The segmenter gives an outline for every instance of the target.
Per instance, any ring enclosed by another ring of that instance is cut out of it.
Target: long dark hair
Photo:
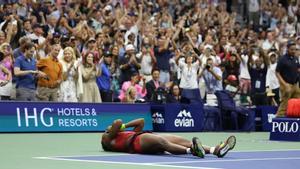
[[[0,52],[0,63],[4,58],[5,57],[3,52]]]

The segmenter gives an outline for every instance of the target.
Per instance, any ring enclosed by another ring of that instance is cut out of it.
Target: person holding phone
[[[46,78],[47,76],[44,72],[37,70],[36,63],[36,59],[34,55],[34,54],[36,50],[35,45],[30,42],[25,44],[23,48],[24,50],[24,54],[20,55],[16,60],[14,64],[14,74],[16,77],[16,100],[23,101],[36,101],[36,84],[37,78],[41,77]]]

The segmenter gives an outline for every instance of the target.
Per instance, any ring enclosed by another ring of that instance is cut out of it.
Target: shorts
[[[134,135],[130,143],[130,148],[129,153],[134,153],[141,154],[143,153],[141,145],[141,135],[145,133],[152,133],[149,131],[142,131],[144,132],[140,132],[135,134]]]
[[[248,94],[250,92],[251,86],[251,80],[242,78],[241,77],[240,82],[241,92],[244,94]]]

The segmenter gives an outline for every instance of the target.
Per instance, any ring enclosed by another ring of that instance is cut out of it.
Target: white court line
[[[246,152],[244,153],[251,152],[275,152],[280,151],[278,152],[285,151],[300,151],[300,149],[280,149],[276,150],[247,150],[235,151],[236,150],[230,151],[230,153],[234,153],[237,152],[235,153]]]
[[[121,153],[117,153],[111,152],[113,153],[106,154],[102,154],[94,155],[96,154],[90,155],[72,155],[68,156],[64,155],[55,156],[39,157],[32,157],[35,158],[40,159],[45,158],[49,158],[64,157],[68,158],[77,157],[96,156],[114,156],[133,155],[135,154]],[[268,152],[285,151],[300,151],[300,149],[279,149],[277,150],[248,150],[234,151],[234,150],[229,152],[232,153],[245,153],[250,152],[248,153],[253,152]]]
[[[52,160],[69,161],[86,162],[101,163],[114,164],[118,164],[135,165],[145,166],[160,167],[178,168],[191,169],[221,169],[223,168],[218,168],[204,167],[200,167],[184,166],[180,166],[168,165],[153,163],[142,163],[124,162],[106,161],[100,161],[88,160],[70,159],[66,159],[51,157],[33,157],[36,159],[47,159]]]
[[[32,157],[37,159],[48,158],[63,158],[63,157],[67,158],[71,157],[69,158],[76,157],[87,157],[92,156],[90,157],[95,156],[106,156],[104,157],[108,156],[106,157],[113,156],[122,156],[131,155],[133,154],[123,153],[110,153],[112,154],[108,153],[110,154],[101,154],[95,155],[97,154],[89,155],[69,155],[71,156],[63,155],[55,156],[51,156],[45,157],[47,156],[43,157]]]
[[[285,158],[258,158],[242,159],[236,159],[220,160],[221,159],[217,160],[200,160],[186,161],[170,162],[158,162],[154,164],[172,164],[189,163],[209,163],[214,162],[212,163],[219,162],[233,162],[250,161],[267,161],[272,160],[270,161],[277,160],[297,160],[299,159],[300,161],[300,157],[289,157]]]
[[[199,160],[187,161],[171,162],[167,162],[147,163],[141,163],[125,162],[105,161],[82,160],[76,159],[62,159],[63,157],[68,158],[76,157],[89,156],[119,156],[119,155],[123,156],[127,155],[131,155],[133,154],[121,153],[115,153],[111,154],[104,154],[94,155],[96,154],[90,155],[82,155],[66,156],[62,156],[42,157],[34,157],[32,158],[39,159],[69,161],[91,162],[98,163],[119,164],[137,165],[152,166],[162,167],[181,168],[185,168],[190,169],[188,168],[195,169],[221,169],[219,168],[195,167],[185,166],[181,166],[163,165],[166,164],[170,164],[191,163],[195,163],[214,162],[228,162],[249,161],[257,161],[278,160],[285,160],[300,159],[300,157],[290,158],[263,158],[243,159],[237,159],[219,160],[221,159],[215,160]],[[280,149],[276,150],[263,150],[233,151],[230,153],[236,153],[245,152],[243,153],[252,152],[266,152],[287,151],[300,151],[300,149]]]

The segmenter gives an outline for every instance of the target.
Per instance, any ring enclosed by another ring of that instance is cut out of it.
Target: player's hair
[[[101,144],[104,151],[111,151],[111,148],[108,148],[110,147],[106,145],[102,139]]]

